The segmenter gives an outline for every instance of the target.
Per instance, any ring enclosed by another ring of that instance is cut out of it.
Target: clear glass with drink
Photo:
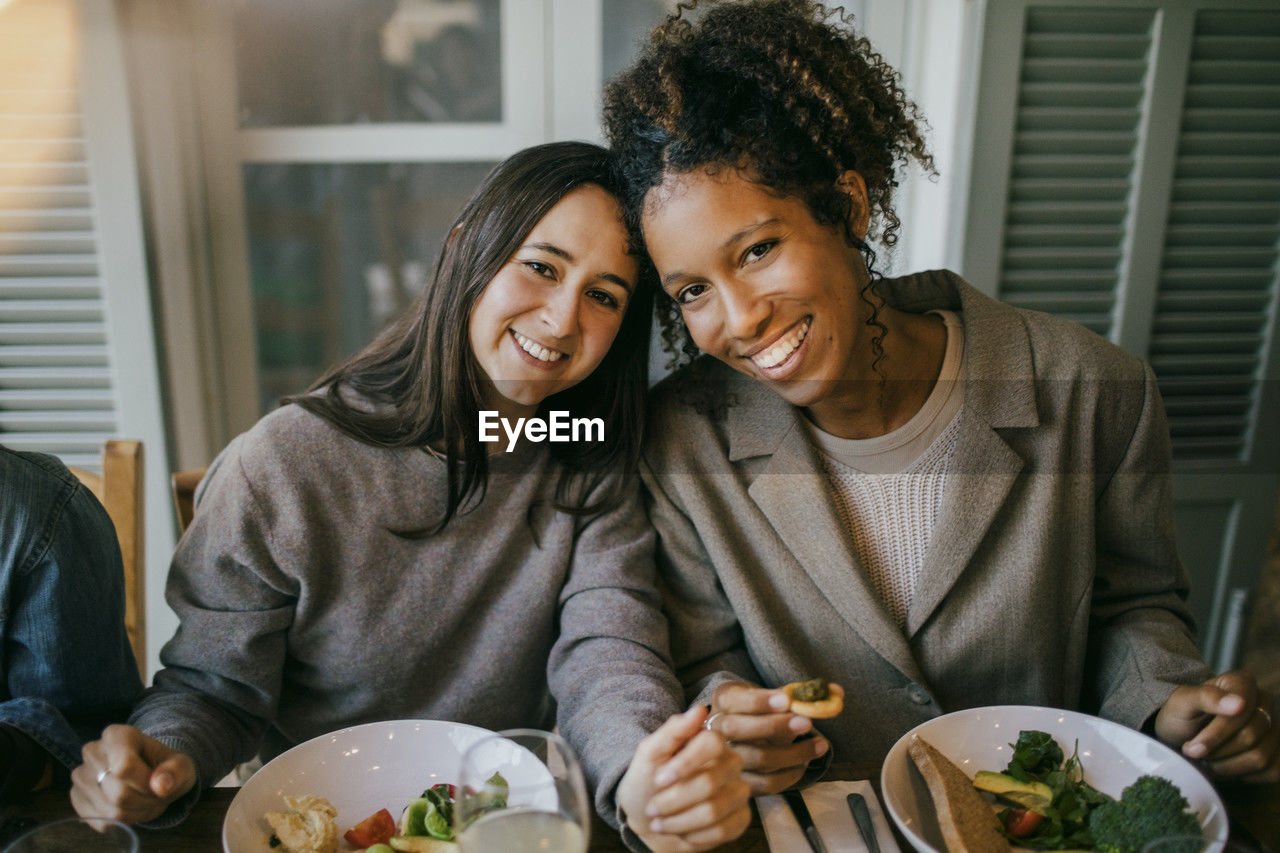
[[[70,818],[40,825],[18,838],[8,847],[4,849],[4,853],[139,853],[138,835],[128,825],[112,820],[97,818],[84,819]]]
[[[461,853],[535,853],[585,853],[589,839],[590,805],[580,764],[569,745],[557,734],[535,730],[524,729],[501,732],[476,742],[463,754],[454,809],[456,839]]]

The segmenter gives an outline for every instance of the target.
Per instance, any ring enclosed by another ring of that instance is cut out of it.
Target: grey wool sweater
[[[683,706],[668,658],[667,628],[653,584],[653,534],[635,487],[610,512],[584,517],[557,511],[551,504],[560,470],[541,443],[492,456],[487,492],[434,536],[404,536],[395,532],[427,529],[444,513],[446,462],[420,449],[380,449],[351,439],[298,406],[287,406],[267,416],[218,455],[202,485],[194,521],[177,548],[166,595],[181,624],[161,653],[162,669],[131,717],[131,724],[194,759],[201,787],[211,785],[238,763],[258,754],[265,760],[316,735],[363,722],[407,718],[453,720],[493,729],[559,726],[578,751],[603,813],[612,817],[611,795],[640,739]],[[198,791],[157,821],[169,824],[184,817]],[[596,482],[590,501],[614,483]]]

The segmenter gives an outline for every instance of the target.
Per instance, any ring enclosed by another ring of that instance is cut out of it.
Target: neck
[[[928,398],[940,373],[946,347],[946,328],[940,317],[905,313],[881,303],[877,317],[887,330],[883,335],[884,354],[877,365],[875,353],[870,345],[864,347],[865,357],[858,366],[856,378],[842,382],[841,387],[809,407],[806,414],[820,429],[841,438],[862,439],[884,435],[904,425],[921,409]]]

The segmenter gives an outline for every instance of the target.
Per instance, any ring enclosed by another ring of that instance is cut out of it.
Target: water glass
[[[96,818],[89,819],[71,818],[40,825],[15,840],[3,853],[139,853],[138,837],[132,828],[125,824],[112,820]]]
[[[462,755],[454,813],[455,831],[460,853],[586,853],[590,827],[590,804],[580,764],[569,745],[557,734],[535,730],[523,729],[500,732],[476,742]]]

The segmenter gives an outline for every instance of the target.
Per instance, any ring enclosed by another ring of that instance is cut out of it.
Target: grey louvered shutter
[[[1151,361],[1166,402],[1174,451],[1179,547],[1193,579],[1192,603],[1211,662],[1228,666],[1234,657],[1241,607],[1256,582],[1276,499],[1280,421],[1278,321],[1280,239],[1280,7],[1266,0],[1070,0],[1066,2],[987,0],[962,271],[974,284],[1010,303],[1073,319]]]
[[[148,634],[163,638],[171,636],[178,621],[163,599],[164,578],[174,547],[174,515],[169,495],[167,442],[164,430],[124,62],[113,3],[96,0],[15,0],[0,7],[0,442],[13,448],[52,452],[69,464],[98,470],[102,443],[108,437],[138,438],[144,444]],[[151,645],[148,671],[157,669],[159,642]]]
[[[1269,334],[1274,334],[1277,291],[1277,246],[1280,239],[1280,8],[1269,12],[1205,10],[1196,14],[1149,350],[1169,412],[1175,455],[1183,459],[1231,460],[1247,458],[1253,425],[1257,421]],[[1255,437],[1273,443],[1278,435]]]
[[[1066,316],[1105,336],[1110,333],[1114,311],[1116,270],[1121,260],[1130,185],[1140,128],[1152,14],[1150,10],[1088,10],[1034,7],[1027,10],[1026,35],[1017,97],[1018,109],[1000,273],[1000,295],[1007,303]]]

